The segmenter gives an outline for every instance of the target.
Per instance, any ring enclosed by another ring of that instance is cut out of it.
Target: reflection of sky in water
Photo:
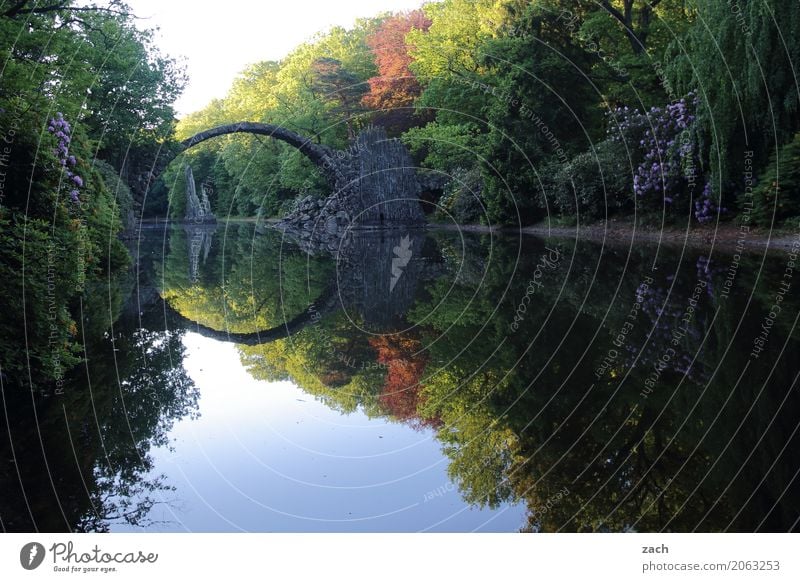
[[[173,450],[154,450],[155,474],[164,473],[177,490],[164,496],[175,502],[156,506],[150,516],[155,520],[167,522],[148,529],[171,531],[422,531],[515,531],[524,524],[525,505],[506,505],[495,511],[468,507],[446,475],[448,463],[432,430],[415,431],[406,425],[368,418],[360,411],[344,416],[314,399],[289,382],[270,383],[254,380],[241,365],[236,347],[189,333],[183,338],[188,351],[183,365],[200,390],[200,419],[178,421],[171,432]],[[114,531],[124,531],[128,526],[115,526]]]

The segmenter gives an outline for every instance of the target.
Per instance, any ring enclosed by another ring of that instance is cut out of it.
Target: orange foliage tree
[[[421,342],[417,339],[401,334],[372,337],[368,342],[378,353],[378,362],[386,367],[387,372],[384,386],[378,400],[381,407],[387,414],[401,421],[406,422],[417,428],[425,426],[438,426],[438,420],[420,418],[418,411],[420,400],[421,380],[427,364],[427,359],[421,352]]]
[[[421,92],[420,84],[409,67],[412,60],[406,42],[406,34],[413,29],[426,30],[430,27],[431,22],[420,9],[404,14],[400,14],[387,18],[366,40],[374,55],[379,75],[368,80],[370,90],[363,98],[362,103],[372,109],[383,112],[377,117],[376,122],[401,132],[411,126],[412,112],[409,108]]]

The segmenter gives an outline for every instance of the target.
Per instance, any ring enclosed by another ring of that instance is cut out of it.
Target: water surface
[[[784,531],[796,529],[800,513],[798,487],[797,295],[786,254],[763,256],[648,246],[629,248],[558,239],[437,231],[357,233],[347,238],[336,252],[311,249],[253,224],[230,224],[216,228],[179,226],[145,229],[133,247],[136,268],[85,293],[82,306],[86,364],[73,371],[60,396],[4,387],[6,415],[0,517],[6,530],[303,531]]]

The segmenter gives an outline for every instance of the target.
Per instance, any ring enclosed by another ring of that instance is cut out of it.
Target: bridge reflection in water
[[[217,379],[205,395],[216,409],[205,412],[243,436],[240,419],[251,418],[248,443],[282,454],[263,418],[291,418],[280,429],[315,455],[295,455],[285,474],[309,476],[325,460],[325,469],[300,493],[267,471],[258,474],[251,452],[224,445],[218,459],[225,479],[236,479],[258,503],[303,509],[316,500],[315,514],[334,521],[284,520],[286,530],[471,528],[490,523],[533,531],[784,531],[796,529],[800,515],[797,362],[798,338],[793,322],[800,311],[800,297],[787,293],[760,358],[747,358],[775,293],[767,283],[785,270],[785,257],[742,256],[734,290],[722,298],[728,257],[658,248],[659,271],[651,270],[655,248],[616,249],[593,244],[429,230],[349,232],[335,249],[315,249],[273,229],[259,232],[253,224],[228,224],[219,228],[180,226],[144,233],[135,247],[136,269],[83,297],[87,363],[68,377],[64,397],[30,400],[30,391],[4,383],[8,424],[1,432],[15,436],[14,447],[0,442],[2,458],[27,460],[0,468],[0,515],[4,529],[16,531],[108,528],[134,524],[149,526],[170,498],[185,499],[190,486],[172,479],[167,445],[179,426],[196,426],[210,448],[217,432],[198,421],[180,422],[199,414],[201,397],[194,382],[200,368]],[[252,529],[267,529],[277,519],[255,502],[237,507]],[[208,491],[215,508],[231,498],[230,483]],[[555,244],[562,259],[544,269],[537,265]],[[385,521],[347,521],[370,512],[386,513]],[[398,500],[419,510],[387,516]],[[199,362],[185,351],[199,342],[207,342]],[[362,423],[380,427],[380,438],[366,438]],[[297,392],[281,392],[274,383],[289,380]],[[254,383],[246,390],[230,385],[246,376]],[[215,370],[216,352],[225,352],[224,369]],[[225,398],[244,398],[233,414]],[[341,439],[332,441],[326,427],[337,427]],[[321,407],[308,412],[305,394]]]

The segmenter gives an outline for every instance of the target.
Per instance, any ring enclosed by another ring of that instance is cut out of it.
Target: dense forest
[[[1,1],[0,6],[0,296],[0,379],[5,411],[2,432],[16,440],[3,439],[0,488],[4,491],[0,522],[2,531],[63,531],[66,519],[74,530],[105,530],[110,519],[136,521],[147,512],[149,500],[137,505],[134,496],[168,489],[157,476],[148,476],[150,447],[163,441],[173,419],[191,409],[198,396],[180,365],[181,336],[167,332],[142,333],[115,341],[107,331],[119,319],[136,283],[128,269],[132,259],[121,235],[130,232],[145,196],[149,172],[158,151],[168,146],[176,121],[172,105],[186,82],[175,61],[161,54],[152,41],[152,33],[141,30],[125,4],[113,2],[100,9],[69,1]],[[44,465],[57,476],[58,490],[39,471]],[[84,379],[92,369],[95,390]],[[88,430],[91,418],[95,418],[97,431]],[[34,441],[42,445],[37,449],[25,449]],[[26,463],[11,462],[18,453]],[[131,389],[112,390],[119,383]],[[139,350],[126,350],[129,341]]]
[[[645,223],[709,224],[743,215],[749,223],[767,227],[796,222],[800,209],[791,187],[797,178],[798,87],[795,71],[799,50],[800,12],[788,2],[697,2],[682,0],[567,1],[563,0],[447,0],[425,4],[420,10],[360,20],[350,29],[334,28],[297,47],[283,61],[252,64],[234,83],[226,97],[181,120],[176,129],[179,139],[216,125],[244,120],[277,123],[330,146],[342,149],[358,129],[377,123],[409,145],[419,165],[440,178],[438,188],[424,195],[438,206],[433,219],[510,225],[529,224],[548,219],[567,224],[635,216]],[[254,138],[228,137],[202,146],[190,154],[196,177],[214,190],[217,216],[280,216],[299,195],[325,193],[325,185],[300,153],[285,145]],[[168,182],[174,188],[169,213],[178,218],[184,210],[182,176],[176,164]],[[164,192],[151,199],[151,212],[168,212]]]
[[[117,236],[143,215],[181,217],[185,202],[182,166],[189,159],[198,182],[211,191],[216,216],[281,216],[301,197],[324,195],[327,186],[300,152],[282,143],[254,136],[227,136],[199,145],[171,166],[156,185],[155,159],[185,137],[218,124],[245,120],[279,124],[340,150],[364,127],[377,124],[406,143],[425,173],[443,178],[427,196],[433,220],[514,225],[549,219],[569,224],[623,216],[645,221],[696,225],[731,219],[769,227],[797,225],[800,205],[794,188],[800,179],[798,89],[794,66],[800,57],[800,12],[788,2],[696,2],[677,0],[566,1],[562,0],[449,0],[427,3],[420,10],[358,20],[351,29],[333,28],[298,46],[280,62],[254,63],[235,80],[226,97],[176,122],[172,104],[187,81],[174,60],[161,54],[123,2],[92,8],[66,0],[44,4],[26,1],[0,2],[2,173],[0,177],[0,284],[8,305],[1,338],[15,338],[17,329],[27,329],[26,345],[3,343],[1,367],[6,375],[33,366],[47,381],[57,381],[78,359],[76,303],[86,284],[127,265],[127,253]]]

